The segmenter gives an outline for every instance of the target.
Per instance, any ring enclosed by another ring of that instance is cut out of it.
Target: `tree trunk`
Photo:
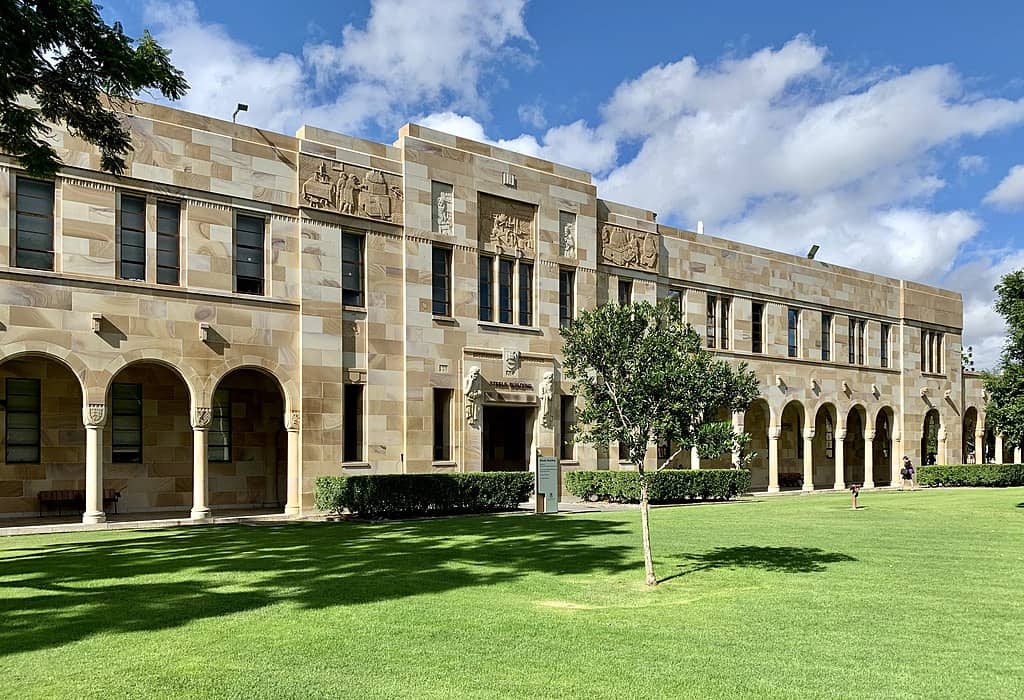
[[[640,474],[640,502],[642,533],[642,542],[644,558],[646,582],[648,586],[654,586],[658,583],[654,569],[650,539],[649,520],[649,501],[647,475],[642,473]]]

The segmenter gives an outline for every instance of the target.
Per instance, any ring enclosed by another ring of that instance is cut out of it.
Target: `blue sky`
[[[603,196],[656,210],[661,221],[690,228],[701,218],[708,232],[796,253],[820,243],[820,259],[957,289],[965,299],[965,344],[973,344],[979,368],[994,364],[1003,338],[1002,321],[991,311],[992,286],[1003,272],[1024,266],[1024,82],[1019,35],[1024,22],[1024,2],[721,2],[557,2],[553,0],[389,0],[282,3],[276,1],[108,0],[102,13],[136,35],[147,27],[169,48],[194,87],[181,107],[228,119],[236,101],[251,104],[245,122],[290,133],[304,122],[389,143],[405,121],[415,121],[592,170]]]

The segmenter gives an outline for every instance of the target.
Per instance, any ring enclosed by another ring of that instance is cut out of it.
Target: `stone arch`
[[[75,353],[47,343],[32,341],[5,344],[5,351],[0,357],[0,364],[23,357],[37,357],[55,361],[65,366],[76,377],[83,398],[83,402],[88,403],[89,399],[88,382],[90,371],[86,364]]]
[[[249,356],[233,361],[226,361],[214,369],[206,379],[200,394],[202,405],[209,406],[216,388],[226,376],[238,370],[251,369],[269,376],[277,385],[282,395],[285,415],[290,415],[291,412],[300,410],[300,401],[297,383],[288,373],[284,371],[279,363],[257,356]]]
[[[976,436],[978,431],[980,416],[978,409],[973,406],[969,406],[964,410],[962,422],[961,457],[963,463],[982,463],[984,453],[984,445],[977,444]]]
[[[769,479],[768,466],[768,431],[772,423],[772,416],[771,407],[765,399],[759,398],[753,401],[744,413],[744,431],[751,436],[745,451],[751,458],[747,465],[751,472],[751,490],[763,490],[767,488]]]
[[[868,412],[863,404],[856,402],[850,406],[846,412],[845,428],[846,432],[842,448],[844,452],[844,482],[849,483],[856,483],[861,484],[865,483],[866,449],[865,431],[869,430],[868,425]]]
[[[922,428],[919,455],[918,453],[919,464],[926,465],[931,463],[930,457],[934,457],[937,463],[940,458],[940,449],[939,444],[942,440],[942,433],[944,426],[940,411],[933,407],[926,412],[922,422]]]
[[[169,370],[183,381],[189,393],[191,411],[197,406],[199,397],[198,390],[202,383],[197,373],[190,368],[184,368],[172,360],[167,358],[167,354],[157,349],[142,349],[129,352],[112,359],[102,371],[93,373],[92,389],[94,393],[90,398],[90,402],[96,403],[105,402],[114,378],[124,370],[132,366],[147,363],[159,365]]]
[[[836,450],[842,446],[838,442],[836,433],[840,429],[839,420],[839,411],[835,404],[828,400],[820,402],[815,408],[814,417],[814,425],[815,433],[812,441],[813,483],[814,488],[830,488],[834,485]]]
[[[780,432],[778,447],[779,451],[779,461],[780,487],[786,488],[800,487],[802,483],[804,452],[803,430],[806,426],[806,413],[803,405],[799,400],[793,399],[785,404],[780,414],[779,424]]]
[[[873,478],[875,485],[892,483],[892,475],[894,463],[893,449],[894,445],[893,439],[895,426],[895,412],[890,406],[885,405],[877,410],[873,421],[874,438],[872,446]]]

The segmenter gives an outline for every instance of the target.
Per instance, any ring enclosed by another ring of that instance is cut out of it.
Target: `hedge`
[[[318,509],[338,514],[346,510],[354,515],[371,518],[496,512],[514,510],[533,493],[534,475],[528,472],[490,472],[486,473],[369,475],[349,476],[319,476],[315,485],[315,504]]]
[[[649,474],[650,499],[652,503],[677,503],[702,500],[728,500],[749,491],[751,481],[751,471],[744,469],[703,469],[699,470],[664,470]],[[624,503],[639,503],[639,473],[631,471],[581,470],[565,472],[564,481],[566,490],[573,495],[586,500],[600,500]]]
[[[1012,486],[1024,486],[1024,464],[969,464],[967,465],[932,465],[918,467],[916,473],[919,484],[929,486],[1007,487]]]

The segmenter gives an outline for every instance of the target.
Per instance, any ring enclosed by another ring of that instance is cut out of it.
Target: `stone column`
[[[1002,433],[998,433],[995,438],[995,450],[994,463],[999,464],[1004,463],[1004,436]]]
[[[805,428],[803,432],[804,448],[803,471],[803,482],[802,491],[809,492],[814,491],[813,480],[813,439],[815,435],[815,428]]]
[[[102,523],[106,521],[103,505],[103,430],[106,418],[105,404],[88,404],[83,413],[83,421],[86,431],[86,487],[85,510],[82,517],[82,522],[86,524]]]
[[[199,520],[211,517],[211,511],[208,504],[208,431],[213,411],[208,407],[197,407],[194,412],[192,423],[193,431],[194,464],[193,473],[193,506],[191,510],[191,518]]]
[[[285,515],[297,515],[301,512],[300,495],[300,447],[299,442],[301,422],[300,413],[296,411],[290,411],[285,418],[285,428],[287,432],[287,500],[285,508]]]
[[[864,475],[863,488],[874,488],[873,471],[873,445],[876,432],[873,430],[864,430],[865,453],[864,464]]]
[[[701,460],[698,451],[696,447],[692,447],[690,453],[690,468],[693,470],[699,470],[701,466]]]
[[[1022,460],[1022,450],[1021,446],[1017,446],[1014,451],[1014,464],[1021,464],[1024,460]]]
[[[834,449],[835,474],[834,489],[841,490],[845,489],[845,450],[846,428],[840,428],[835,431],[835,451]]]
[[[984,428],[982,427],[980,431],[976,429],[975,436],[975,447],[974,451],[975,455],[975,463],[980,464],[984,463],[985,448],[986,448]]]
[[[734,412],[732,415],[732,422],[733,430],[737,433],[742,433],[744,429],[744,422],[745,418],[743,412]],[[742,457],[740,449],[734,449],[732,453],[732,464],[734,468],[738,468],[740,465]]]
[[[901,482],[900,471],[902,467],[902,436],[899,428],[894,428],[892,435],[892,449],[890,454],[891,476],[891,485],[895,486]]]
[[[938,454],[936,456],[937,464],[949,464],[948,455],[947,432],[944,425],[940,425],[937,438],[937,450]]]
[[[769,476],[768,493],[777,493],[780,491],[779,484],[779,439],[781,435],[781,427],[770,427],[768,430],[769,446]]]

